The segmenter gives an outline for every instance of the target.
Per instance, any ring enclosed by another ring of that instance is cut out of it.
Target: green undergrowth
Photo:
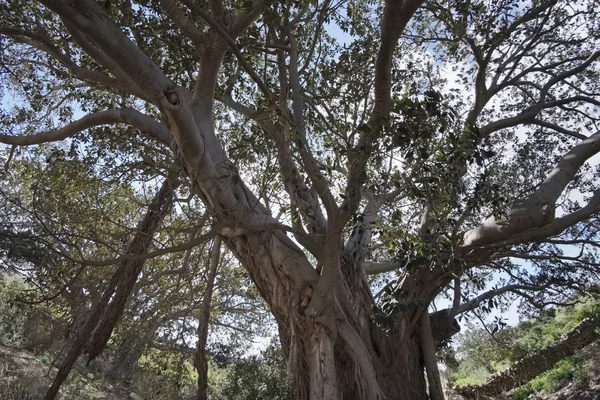
[[[600,310],[600,303],[596,300],[590,298],[581,300],[578,304],[574,306],[545,310],[538,316],[527,321],[522,322],[517,326],[499,330],[492,337],[487,331],[480,329],[473,329],[462,333],[458,337],[456,350],[450,362],[444,361],[450,367],[450,379],[452,383],[460,387],[483,384],[490,375],[507,368],[517,361],[534,352],[556,342],[585,318],[597,314]],[[551,392],[552,386],[566,380],[577,380],[582,379],[582,361],[574,357],[563,360],[552,369],[521,388],[515,394],[520,397],[522,393],[537,393],[541,391]]]
[[[586,381],[588,376],[583,359],[579,357],[573,356],[564,359],[558,362],[555,367],[550,370],[545,372],[526,384],[516,389],[513,394],[513,400],[523,400],[532,394],[537,394],[544,393],[551,394],[558,390],[569,382],[575,381],[582,382]]]

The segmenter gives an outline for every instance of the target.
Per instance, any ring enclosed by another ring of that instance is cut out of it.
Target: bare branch
[[[454,278],[453,283],[453,298],[452,307],[450,311],[450,316],[455,317],[459,312],[461,299],[462,295],[461,286],[461,280],[458,276]]]
[[[565,71],[549,80],[545,85],[540,96],[540,102],[543,102],[548,94],[548,93],[553,86],[569,77],[573,76],[583,71],[600,57],[600,49],[590,55],[586,60],[577,66]]]
[[[395,262],[382,262],[378,263],[365,263],[364,270],[367,275],[373,275],[381,273],[388,272],[401,268],[402,264]]]
[[[490,123],[480,129],[480,133],[484,136],[486,136],[501,129],[512,127],[522,124],[533,122],[537,116],[542,110],[577,102],[585,102],[599,106],[600,102],[592,97],[580,95],[547,102],[546,100],[551,89],[557,84],[563,82],[568,78],[584,71],[594,62],[600,58],[600,51],[596,51],[590,55],[582,62],[578,65],[563,72],[551,78],[541,87],[539,97],[536,103],[517,115]],[[510,81],[514,83],[508,83],[500,85],[494,89],[495,93],[511,84],[516,85],[520,82],[519,79],[525,72],[523,72]],[[547,66],[538,68],[541,72],[545,71],[551,67]],[[526,70],[528,73],[534,69]]]
[[[255,82],[263,93],[266,99],[271,100],[271,94],[270,90],[246,60],[234,40],[237,35],[242,32],[249,23],[257,17],[257,11],[258,7],[254,6],[247,15],[239,16],[239,23],[241,25],[236,27],[236,31],[233,36],[230,36],[224,28],[207,13],[203,11],[200,7],[190,0],[182,0],[183,3],[195,14],[204,20],[223,40],[229,47],[238,60],[239,63]]]
[[[205,36],[198,29],[192,21],[188,19],[177,5],[175,0],[160,0],[161,5],[167,14],[177,25],[181,30],[192,42],[199,52],[205,41]]]
[[[358,265],[363,265],[367,246],[371,239],[372,229],[372,225],[379,213],[383,205],[392,201],[401,193],[401,189],[397,189],[391,192],[378,195],[373,195],[366,191],[362,192],[368,200],[367,204],[363,210],[362,219],[357,222],[350,237],[347,242],[346,246],[346,250],[353,255]],[[387,267],[370,263],[365,268],[366,274],[373,274],[386,271],[380,271],[380,269],[386,269]]]
[[[90,39],[108,57],[126,73],[149,98],[153,99],[153,103],[158,104],[167,102],[165,96],[175,85],[167,78],[159,67],[122,32],[117,25],[113,23],[100,6],[96,2],[89,0],[82,0],[75,3],[68,0],[39,0],[46,6],[58,14],[65,21]]]
[[[150,98],[131,77],[126,74],[120,66],[100,49],[85,35],[67,21],[64,21],[65,26],[79,46],[91,57],[99,64],[105,68],[116,77],[117,80],[133,94],[141,99],[152,103]]]
[[[285,137],[282,124],[269,118],[262,117],[260,112],[258,112],[233,100],[229,95],[222,94],[217,96],[217,98],[232,109],[253,120],[263,128],[275,143],[277,147],[277,158],[284,181],[284,187],[289,196],[292,201],[292,206],[298,208],[303,218],[307,222],[309,233],[315,233],[324,234],[326,222],[316,195],[312,195],[310,190],[307,188],[303,178],[292,156],[289,144]],[[304,239],[297,238],[313,255],[320,254],[318,247],[313,244],[303,242]]]
[[[381,43],[376,57],[375,71],[374,106],[367,124],[359,129],[361,133],[357,144],[349,153],[349,173],[345,193],[346,197],[341,207],[341,220],[346,221],[348,217],[356,211],[362,197],[361,193],[363,184],[366,179],[365,169],[372,150],[372,145],[388,120],[391,106],[391,71],[393,54],[400,36],[417,9],[423,4],[425,0],[390,0],[385,3],[381,33]]]
[[[32,135],[22,136],[0,135],[0,142],[13,145],[24,146],[60,141],[73,136],[80,132],[93,127],[104,125],[118,124],[122,123],[131,125],[150,135],[164,144],[169,144],[171,135],[166,127],[152,118],[133,109],[121,109],[117,110],[108,110],[90,114],[59,129],[40,133]]]
[[[298,44],[293,34],[288,34],[291,48],[290,55],[289,78],[292,91],[292,108],[295,121],[295,127],[299,136],[303,143],[299,147],[299,151],[306,170],[313,183],[330,219],[333,219],[338,211],[337,205],[330,190],[328,181],[323,175],[308,145],[305,128],[304,115],[304,104],[298,71]]]
[[[492,122],[480,128],[480,134],[483,136],[487,136],[502,129],[514,127],[523,124],[533,123],[542,110],[558,107],[573,103],[584,102],[599,106],[600,106],[600,102],[592,98],[585,96],[573,96],[571,97],[544,103],[539,102],[517,115]]]
[[[583,140],[587,138],[586,136],[574,131],[567,129],[555,124],[538,119],[533,119],[532,123],[539,126],[550,129],[568,136],[574,137]]]
[[[576,223],[583,221],[589,218],[600,211],[600,190],[596,190],[586,206],[574,212],[536,229],[529,230],[518,234],[501,241],[482,246],[482,248],[497,248],[533,241],[544,241],[544,239],[557,235]]]
[[[518,290],[539,291],[547,289],[548,285],[535,285],[517,284],[514,284],[490,290],[462,304],[458,307],[456,311],[456,315],[461,314],[477,309],[480,305],[480,304],[493,298],[499,296],[508,292],[514,292]]]
[[[554,204],[566,186],[573,178],[579,169],[587,160],[600,151],[600,130],[578,144],[561,159],[543,182],[536,192],[526,200],[526,204],[530,205],[537,204]]]

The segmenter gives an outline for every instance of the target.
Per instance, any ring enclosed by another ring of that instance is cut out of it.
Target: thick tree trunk
[[[399,317],[399,329],[391,333],[385,332],[372,321],[371,297],[365,285],[364,273],[346,257],[342,257],[342,273],[335,291],[335,297],[320,316],[312,317],[305,314],[305,307],[310,299],[316,278],[316,271],[290,241],[289,245],[274,234],[263,233],[259,235],[233,237],[225,241],[236,254],[248,271],[271,310],[277,321],[283,347],[289,358],[289,368],[297,389],[298,400],[369,399],[428,400],[424,368],[424,361],[418,322],[411,325],[410,320],[420,311],[416,308]]]

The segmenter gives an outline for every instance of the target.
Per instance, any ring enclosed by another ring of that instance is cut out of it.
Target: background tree
[[[23,275],[34,287],[23,285],[27,290],[6,290],[9,301],[28,311],[21,316],[28,329],[16,323],[13,330],[21,336],[18,343],[11,339],[7,343],[23,345],[35,351],[48,350],[59,352],[65,349],[63,336],[77,340],[105,294],[114,290],[110,283],[117,279],[116,294],[95,327],[90,325],[94,333],[77,347],[77,352],[85,351],[90,361],[95,358],[108,341],[118,318],[121,324],[112,337],[113,347],[109,355],[111,367],[103,372],[114,380],[125,381],[137,368],[140,357],[156,348],[176,353],[193,345],[190,341],[199,320],[203,320],[206,332],[217,330],[222,339],[233,331],[244,342],[265,331],[256,326],[265,309],[229,252],[214,266],[219,272],[219,279],[211,284],[210,293],[215,292],[213,301],[206,301],[209,270],[207,265],[209,256],[206,239],[189,245],[190,237],[197,240],[202,226],[181,226],[195,207],[186,198],[174,199],[178,206],[187,208],[183,215],[165,215],[156,212],[139,215],[147,206],[151,210],[157,196],[164,196],[166,179],[151,204],[145,204],[153,194],[142,187],[136,188],[128,183],[102,179],[105,171],[89,168],[72,155],[54,152],[51,157],[39,165],[24,160],[14,161],[10,175],[2,185],[2,205],[14,211],[6,215],[2,248],[6,251],[3,268]],[[169,220],[169,229],[156,227],[153,240],[142,253],[146,253],[158,245],[163,251],[149,258],[143,254],[130,259],[134,262],[144,262],[134,267],[127,258],[101,260],[111,253],[117,254],[125,248],[130,256],[132,244],[149,235],[144,229],[136,230],[137,219],[147,224],[149,216]],[[119,284],[130,284],[131,297],[119,305],[114,301],[119,295]],[[68,182],[57,182],[55,178],[70,167],[75,171]],[[84,260],[78,261],[63,252],[65,244],[73,247]],[[53,317],[35,318],[34,313],[44,313],[44,307],[35,305],[44,305],[52,311]],[[46,195],[45,190],[54,186],[60,195]],[[181,351],[180,359],[186,361],[191,357],[188,351]],[[77,196],[79,203],[73,204],[65,199]],[[133,273],[135,280],[127,281],[127,273]],[[205,306],[209,308],[201,316],[198,311]],[[7,312],[7,319],[15,313]]]
[[[597,214],[600,209],[600,196],[594,179],[598,167],[589,161],[600,149],[597,121],[598,93],[598,6],[595,2],[546,0],[527,4],[515,2],[389,0],[383,4],[366,1],[328,2],[143,1],[118,4],[110,2],[43,0],[38,3],[2,1],[3,78],[12,101],[4,110],[1,141],[14,147],[62,141],[57,146],[71,145],[78,159],[93,158],[117,167],[138,158],[163,177],[180,164],[190,196],[201,201],[213,224],[210,228],[239,259],[275,317],[299,399],[377,398],[422,399],[427,397],[424,369],[429,377],[431,398],[441,398],[436,379],[435,346],[458,331],[453,317],[474,307],[502,305],[497,296],[519,295],[540,307],[596,284]],[[430,305],[447,296],[453,306],[429,316]],[[62,244],[61,254],[81,262],[74,243]],[[328,33],[334,25],[345,34],[334,38]],[[392,272],[387,279],[368,276]]]

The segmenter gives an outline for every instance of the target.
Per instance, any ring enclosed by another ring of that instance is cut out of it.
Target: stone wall
[[[600,336],[597,331],[600,326],[600,314],[596,316],[584,319],[573,329],[564,335],[562,339],[547,347],[539,350],[514,363],[511,367],[490,376],[482,385],[460,388],[454,387],[447,398],[456,400],[469,399],[485,399],[489,396],[496,397],[517,387],[531,380],[542,373],[550,369],[560,360],[573,354],[587,345],[597,340]]]

